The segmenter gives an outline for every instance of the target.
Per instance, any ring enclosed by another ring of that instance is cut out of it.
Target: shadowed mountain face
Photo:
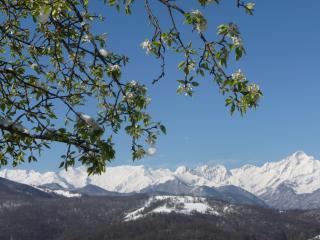
[[[177,180],[167,181],[167,182],[156,185],[151,186],[144,189],[140,192],[156,195],[158,194],[171,195],[183,195],[203,197],[207,197],[219,200],[221,200],[233,203],[254,205],[267,207],[263,200],[260,199],[254,195],[238,187],[230,185],[217,188],[205,186],[195,186],[189,185],[181,181]]]
[[[90,196],[119,196],[123,195],[121,193],[108,191],[104,189],[94,185],[89,184],[81,188],[74,189],[75,193],[76,192]]]
[[[65,190],[67,189],[63,187],[57,183],[46,183],[48,184],[39,185],[38,187],[42,189],[58,190]]]
[[[46,193],[33,187],[23,184],[15,182],[2,178],[0,178],[0,200],[12,199],[21,200],[25,199],[42,198],[51,198],[55,196],[52,194]]]
[[[320,204],[320,189],[315,191],[311,193],[301,194],[296,194],[294,190],[289,186],[285,184],[280,184],[275,190],[271,190],[267,192],[261,196],[270,207],[281,209],[314,209],[319,208]]]
[[[224,200],[230,201],[236,203],[246,204],[253,205],[263,206],[267,207],[268,206],[261,198],[257,197],[249,192],[241,188],[232,185],[228,185],[226,186],[222,186],[217,188],[220,193],[225,194],[223,195],[227,198]]]
[[[145,188],[140,191],[141,193],[160,194],[164,194],[181,195],[185,195],[191,192],[193,188],[193,187],[179,180],[175,179],[176,180],[167,181],[167,182],[156,185],[149,186]]]

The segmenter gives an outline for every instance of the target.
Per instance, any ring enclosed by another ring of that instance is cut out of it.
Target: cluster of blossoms
[[[114,79],[119,79],[121,75],[121,69],[119,65],[115,64],[116,65],[112,65],[108,67],[107,72],[108,76],[112,77]]]
[[[243,48],[243,44],[242,40],[240,36],[232,36],[231,39],[233,43],[234,46],[238,48]]]
[[[260,90],[259,86],[255,84],[251,84],[247,86],[247,91],[251,93],[258,93]]]
[[[138,84],[135,80],[131,80],[127,85],[128,86],[126,90],[126,94],[123,97],[124,100],[131,102],[134,100],[135,96],[135,92],[137,89],[138,91],[141,86],[139,85]]]
[[[143,41],[140,46],[141,46],[142,49],[145,49],[147,54],[149,54],[152,50],[153,49],[152,44],[148,39],[147,39]]]
[[[147,97],[146,94],[147,88],[143,85],[140,84],[134,80],[131,81],[126,84],[125,94],[123,96],[123,101],[125,101],[131,104],[134,104],[131,106],[136,106],[141,109],[143,109],[151,102],[151,98]]]
[[[98,124],[95,120],[94,118],[87,114],[80,112],[78,112],[76,118],[76,120],[77,124],[81,124],[79,125],[85,124],[87,126],[91,127],[95,130],[96,129],[100,129],[99,125]]]
[[[126,94],[125,99],[127,99],[129,101],[133,100],[134,96],[135,95],[131,92],[130,92]]]
[[[193,22],[195,25],[196,30],[200,33],[200,32],[204,32],[207,28],[207,21],[203,15],[199,10],[193,10],[191,13]]]
[[[90,42],[92,40],[92,36],[86,34],[86,35],[83,36],[82,41],[83,42]]]
[[[192,89],[192,84],[188,83],[180,83],[177,90],[178,93],[183,93],[187,96],[191,95],[192,93],[193,87]]]
[[[137,82],[134,80],[133,80],[129,82],[129,86],[132,87],[136,87],[137,86]]]
[[[231,75],[232,79],[238,82],[241,82],[246,81],[246,77],[245,76],[240,69]]]
[[[122,71],[121,70],[120,66],[116,64],[116,65],[109,66],[111,67],[109,68],[112,72],[116,71],[120,72],[118,71]]]
[[[192,61],[188,63],[188,66],[189,70],[195,70],[196,66],[196,63],[193,61]]]

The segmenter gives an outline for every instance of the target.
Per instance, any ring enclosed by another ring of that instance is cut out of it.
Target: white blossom
[[[107,57],[109,55],[108,51],[102,48],[100,50],[99,48],[99,52],[103,57]]]
[[[79,123],[83,122],[88,125],[93,127],[97,128],[98,126],[97,122],[94,119],[94,118],[87,114],[80,112],[78,112],[77,115],[77,122]]]
[[[88,35],[84,35],[82,39],[83,42],[89,42],[92,38],[92,37]]]
[[[189,69],[194,70],[195,70],[196,65],[195,62],[189,62],[188,67]]]
[[[259,92],[260,89],[258,85],[254,84],[249,85],[247,87],[247,91],[252,93],[256,93]]]
[[[202,13],[198,10],[195,10],[191,11],[191,14],[193,14],[196,20],[195,23],[196,29],[200,34],[200,32],[204,32],[207,28],[207,22]]]
[[[231,39],[233,43],[236,47],[242,47],[243,46],[242,39],[238,36],[232,36]]]
[[[146,152],[147,155],[151,156],[155,155],[155,154],[157,150],[155,147],[152,146],[148,148]]]
[[[134,87],[138,84],[137,83],[135,80],[131,80],[133,81],[130,81],[129,85],[132,87]]]
[[[133,92],[132,94],[131,92],[127,94],[126,97],[128,99],[132,99],[134,97]]]
[[[180,83],[178,87],[178,93],[184,93],[187,97],[191,91],[192,92],[193,89],[191,84],[190,83],[184,84]]]
[[[119,71],[121,70],[119,65],[115,64],[116,65],[111,65],[110,67],[110,71],[114,72]]]
[[[245,75],[244,75],[240,69],[239,70],[231,75],[232,79],[236,80],[237,81],[245,81],[246,79]]]
[[[151,50],[152,52],[152,44],[147,38],[146,40],[142,42],[140,46],[144,49],[146,49],[146,53],[149,54],[150,52]]]

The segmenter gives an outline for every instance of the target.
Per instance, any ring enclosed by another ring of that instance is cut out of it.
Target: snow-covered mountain
[[[252,165],[246,165],[239,168],[227,170],[223,165],[212,166],[208,165],[200,166],[196,168],[189,168],[185,166],[180,166],[174,171],[167,169],[153,169],[142,166],[127,166],[109,167],[103,175],[87,176],[85,167],[74,168],[67,171],[41,173],[30,170],[5,169],[0,172],[0,177],[26,184],[36,186],[55,183],[67,189],[75,189],[82,188],[88,185],[94,185],[108,191],[124,193],[139,192],[144,189],[148,188],[172,181],[178,181],[191,186],[199,186],[218,187],[231,185],[239,187],[257,196],[272,196],[276,195],[284,201],[283,197],[279,197],[281,194],[281,185],[289,186],[293,194],[299,195],[304,194],[311,194],[320,188],[320,161],[302,151],[298,151],[290,156],[278,162],[269,162],[260,167]]]

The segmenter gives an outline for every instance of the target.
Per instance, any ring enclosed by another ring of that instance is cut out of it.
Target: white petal
[[[104,49],[100,49],[99,52],[103,57],[107,57],[109,53]]]
[[[151,156],[155,155],[155,154],[157,150],[155,147],[149,147],[146,152],[147,154],[147,155]]]

